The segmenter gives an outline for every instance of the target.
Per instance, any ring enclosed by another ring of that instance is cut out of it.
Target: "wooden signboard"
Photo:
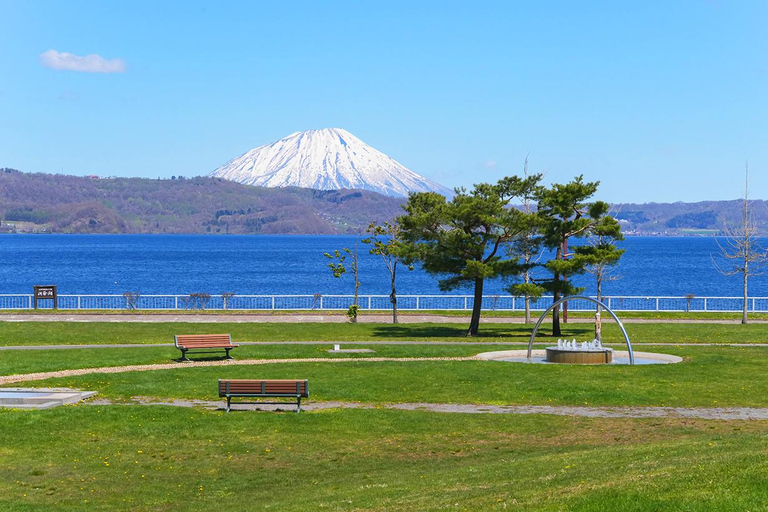
[[[34,308],[37,309],[38,307],[38,300],[53,300],[53,308],[57,309],[58,304],[57,295],[57,285],[35,285],[34,288]]]

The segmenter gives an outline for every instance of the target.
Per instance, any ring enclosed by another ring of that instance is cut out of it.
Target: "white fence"
[[[236,295],[230,296],[199,294],[185,295],[58,295],[58,308],[64,310],[124,310],[128,309],[147,310],[325,310],[346,310],[353,302],[353,295]],[[741,311],[744,299],[736,297],[667,297],[607,296],[602,299],[614,311],[703,312],[726,312]],[[470,295],[398,295],[398,308],[402,310],[472,310],[475,299]],[[483,311],[524,311],[524,298],[504,295],[485,295],[483,299]],[[32,294],[0,294],[0,309],[33,310],[34,299]],[[360,295],[358,302],[361,310],[391,310],[389,295]],[[754,297],[748,299],[748,311],[753,312],[768,312],[768,297]],[[569,311],[594,311],[594,305],[586,301],[575,300],[568,303]],[[552,302],[552,296],[545,296],[531,302],[532,311],[544,311]],[[51,309],[53,305],[51,300],[41,300],[38,304],[38,309]]]

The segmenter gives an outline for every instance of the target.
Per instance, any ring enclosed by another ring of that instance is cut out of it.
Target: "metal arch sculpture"
[[[553,303],[540,317],[534,327],[529,343],[527,354],[527,358],[531,359],[533,346],[537,332],[541,324],[549,312],[561,304],[570,300],[580,299],[592,302],[604,309],[611,315],[618,325],[625,339],[629,355],[630,365],[634,365],[634,355],[630,340],[623,324],[614,312],[609,307],[599,300],[585,296],[567,296]]]

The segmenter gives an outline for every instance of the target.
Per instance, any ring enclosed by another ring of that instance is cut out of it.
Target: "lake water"
[[[0,240],[0,293],[30,293],[34,284],[58,284],[60,294],[120,294],[125,291],[139,291],[143,294],[172,294],[233,292],[239,294],[348,294],[353,292],[351,276],[336,280],[331,274],[323,254],[342,247],[351,247],[360,238],[352,236],[233,236],[177,235],[1,235]],[[655,295],[680,296],[690,293],[700,296],[739,296],[742,290],[739,277],[723,277],[714,267],[710,256],[719,254],[715,238],[701,237],[631,237],[621,244],[627,250],[618,267],[619,279],[604,284],[604,295]],[[366,245],[358,244],[361,260],[361,294],[389,294],[389,274],[378,256],[368,254]],[[437,280],[418,268],[412,272],[402,269],[397,280],[400,294],[439,294]],[[768,276],[757,276],[751,282],[750,296],[768,296]],[[503,293],[503,282],[490,280],[486,286],[486,294]],[[594,293],[592,276],[578,276],[575,281],[587,288],[587,293]],[[466,289],[451,293],[462,294],[471,292]]]

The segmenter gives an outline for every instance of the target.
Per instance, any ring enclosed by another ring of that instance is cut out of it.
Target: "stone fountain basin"
[[[479,354],[476,357],[480,359],[507,362],[545,364],[559,364],[546,361],[546,350],[533,350],[531,359],[527,359],[527,350],[508,350],[504,351],[487,352]],[[682,357],[666,354],[634,351],[635,365],[658,364],[669,364],[682,362]],[[629,353],[626,351],[613,350],[613,359],[610,365],[629,365]]]
[[[610,364],[613,360],[613,349],[604,347],[598,348],[574,348],[548,347],[546,350],[546,361],[552,363],[581,364]]]

